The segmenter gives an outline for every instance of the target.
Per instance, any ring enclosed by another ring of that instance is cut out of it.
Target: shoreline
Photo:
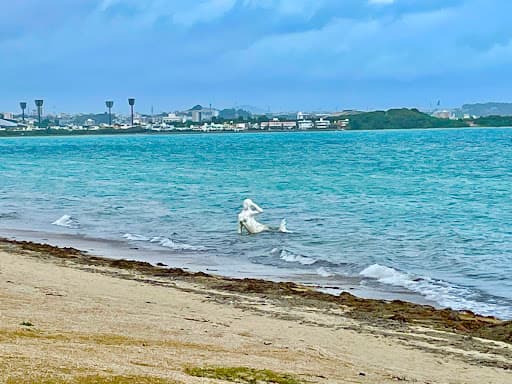
[[[426,298],[418,292],[411,291],[404,287],[384,286],[376,281],[372,285],[362,284],[363,278],[358,276],[348,276],[340,275],[324,276],[313,271],[307,271],[291,267],[287,269],[244,261],[238,261],[234,264],[232,259],[216,255],[201,254],[200,262],[194,253],[190,254],[170,249],[164,249],[159,247],[149,248],[136,242],[90,237],[86,235],[45,231],[7,228],[0,228],[0,237],[10,240],[25,241],[36,243],[42,243],[58,247],[72,247],[90,256],[98,256],[107,255],[111,259],[124,259],[144,262],[148,262],[155,266],[161,264],[169,265],[191,272],[203,272],[230,278],[248,278],[266,280],[277,282],[291,281],[325,293],[336,295],[344,291],[349,292],[356,296],[361,298],[387,300],[400,300],[422,305],[429,305],[438,309],[443,309],[441,305]]]
[[[276,281],[254,278],[240,278],[223,276],[201,272],[192,272],[179,268],[170,268],[165,265],[156,266],[144,261],[110,258],[101,256],[91,255],[78,249],[70,247],[60,247],[28,241],[12,240],[0,237],[0,245],[10,245],[25,251],[38,252],[55,259],[70,262],[75,265],[114,268],[127,271],[140,273],[146,276],[161,278],[180,279],[202,284],[212,289],[229,291],[239,293],[260,294],[276,296],[284,295],[296,299],[313,300],[318,302],[339,304],[350,308],[350,315],[357,319],[387,319],[404,323],[412,323],[425,322],[439,329],[460,332],[468,335],[512,343],[512,320],[501,320],[496,317],[479,315],[469,310],[453,310],[449,308],[440,309],[430,305],[419,304],[401,300],[383,300],[358,297],[348,292],[343,292],[338,296],[317,290],[313,287],[290,281]],[[510,329],[510,334],[500,333],[501,327]]]
[[[401,301],[361,299],[347,293],[335,297],[295,283],[248,279],[227,278],[175,268],[156,267],[144,262],[111,259],[88,255],[78,250],[28,242],[0,239],[0,379],[10,383],[129,383],[205,383],[204,379],[193,375],[198,372],[212,371],[249,372],[279,376],[282,383],[394,383],[398,381],[425,383],[505,383],[512,377],[512,323],[463,311],[442,310]],[[224,377],[219,384],[236,381]]]
[[[283,133],[299,133],[340,132],[364,132],[403,131],[426,130],[453,130],[476,129],[505,129],[512,128],[511,126],[493,126],[470,125],[459,127],[441,127],[419,128],[389,128],[367,129],[341,129],[337,128],[300,130],[296,129],[291,130],[287,129],[274,129],[244,130],[236,131],[232,130],[214,131],[181,130],[167,131],[154,131],[150,130],[130,131],[124,132],[120,128],[119,132],[110,130],[104,131],[99,130],[89,131],[75,130],[77,131],[55,131],[50,133],[39,131],[0,131],[0,138],[37,137],[46,138],[53,137],[112,136],[135,135],[161,135],[165,136],[170,135],[190,135],[211,134],[215,135],[222,134],[260,134]]]

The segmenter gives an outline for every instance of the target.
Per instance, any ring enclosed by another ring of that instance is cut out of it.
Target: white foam
[[[323,277],[331,277],[335,275],[335,274],[329,271],[326,268],[322,267],[321,267],[316,270],[317,274]]]
[[[176,242],[166,237],[154,237],[150,238],[140,235],[127,233],[122,237],[130,241],[150,242],[151,243],[157,244],[163,247],[168,248],[179,251],[206,251],[208,248],[200,246],[195,246],[188,244],[184,243]]]
[[[299,263],[303,265],[311,265],[317,262],[317,260],[313,258],[308,257],[297,254],[294,253],[285,249],[281,249],[275,248],[271,250],[271,254],[274,254],[279,253],[279,256],[281,260],[292,263]]]
[[[359,274],[365,277],[376,279],[380,282],[391,285],[408,287],[412,281],[407,274],[403,273],[391,268],[377,264],[373,264],[362,271]]]
[[[53,226],[54,225],[69,228],[79,228],[80,224],[79,224],[78,220],[68,215],[64,215],[52,223]]]
[[[154,237],[149,240],[152,243],[156,243],[164,247],[169,248],[175,250],[200,251],[204,251],[208,250],[205,247],[201,246],[197,246],[191,245],[184,243],[180,243],[176,242],[171,239],[164,237]]]
[[[122,237],[124,238],[131,241],[149,241],[150,239],[146,237],[140,235],[127,233]]]
[[[427,299],[438,304],[443,307],[449,307],[456,310],[470,310],[482,315],[489,315],[500,316],[504,318],[512,318],[512,309],[507,309],[500,305],[496,305],[470,299],[476,294],[471,289],[454,285],[440,280],[436,280],[429,278],[423,278],[399,271],[392,268],[377,264],[373,264],[360,272],[361,276],[374,279],[385,284],[402,287],[421,294]]]

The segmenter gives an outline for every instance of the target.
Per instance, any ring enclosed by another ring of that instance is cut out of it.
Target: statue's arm
[[[255,203],[253,202],[252,201],[251,208],[255,210],[259,213],[262,213],[263,211],[264,210]]]

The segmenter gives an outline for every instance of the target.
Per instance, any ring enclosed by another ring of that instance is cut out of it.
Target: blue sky
[[[114,99],[116,112],[127,113],[127,97],[136,97],[139,111],[168,111],[190,107],[197,103],[219,107],[253,105],[266,110],[294,110],[373,109],[403,106],[427,108],[440,99],[443,106],[457,106],[467,102],[488,101],[512,101],[512,1],[505,0],[151,0],[6,0],[1,2],[0,45],[0,111],[15,111],[19,101],[26,100],[32,105],[35,98],[44,98],[47,112],[103,111],[105,99]]]

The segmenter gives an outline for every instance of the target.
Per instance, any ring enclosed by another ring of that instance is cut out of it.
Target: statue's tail
[[[287,223],[286,219],[283,219],[280,224],[279,228],[279,232],[284,233],[292,233],[286,228]]]

